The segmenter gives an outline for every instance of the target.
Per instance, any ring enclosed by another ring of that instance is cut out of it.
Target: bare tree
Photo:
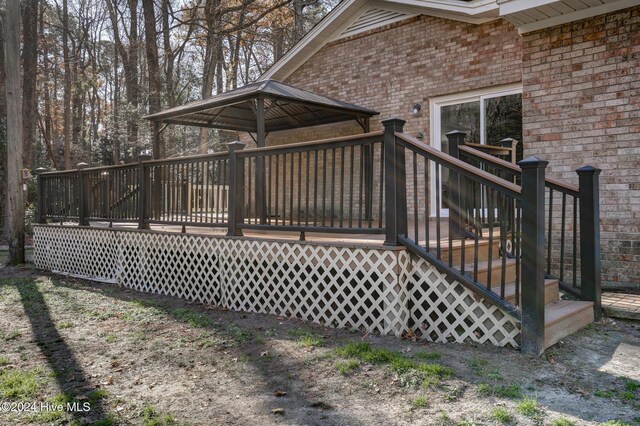
[[[23,130],[23,153],[24,165],[28,168],[31,164],[31,159],[32,149],[35,145],[36,139],[36,123],[37,101],[36,95],[37,49],[38,0],[26,0],[24,3],[24,8],[22,16],[23,46],[22,52],[23,74],[22,96],[23,102],[22,110]]]
[[[22,121],[22,109],[20,75],[20,42],[19,37],[20,31],[21,13],[19,0],[8,0],[6,7],[5,38],[6,44],[5,61],[7,112],[7,196],[8,221],[9,237],[9,264],[16,264],[24,263],[24,234],[25,214],[22,175],[23,162],[22,157],[23,152]]]

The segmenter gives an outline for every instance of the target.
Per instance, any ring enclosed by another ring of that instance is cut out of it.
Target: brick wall
[[[523,110],[525,155],[536,155],[550,161],[548,173],[569,182],[578,183],[574,170],[585,163],[604,169],[601,176],[602,260],[603,284],[640,288],[640,6],[523,35]]]
[[[429,138],[429,99],[433,97],[517,82],[521,81],[521,38],[514,26],[500,19],[480,26],[438,18],[420,16],[330,43],[324,47],[290,76],[285,82],[304,89],[376,110],[381,114],[371,120],[371,130],[382,130],[380,121],[394,116],[407,120],[406,131],[414,135],[424,133],[426,143]],[[272,145],[320,139],[363,132],[362,128],[354,122],[272,133],[267,138],[268,145]],[[411,117],[410,110],[415,103],[422,103],[422,114],[418,117]],[[413,206],[413,185],[409,176],[408,188],[409,208]],[[380,187],[380,173],[374,173],[374,188]],[[419,197],[419,206],[424,206],[424,199]],[[426,210],[421,207],[419,213],[421,218]],[[424,195],[424,187],[417,192]],[[381,202],[374,196],[374,202]],[[419,171],[422,176],[422,166]]]
[[[381,115],[372,120],[372,130],[381,130],[380,120],[392,117],[399,117],[407,120],[406,130],[414,134],[420,132],[429,135],[429,99],[433,97],[521,81],[521,38],[514,27],[506,21],[498,20],[480,26],[433,17],[421,16],[333,42],[324,47],[290,76],[285,82],[301,88],[377,110]],[[279,132],[269,136],[270,144],[316,139],[341,134],[359,133],[363,130],[357,125],[344,124],[324,126],[307,130]],[[422,116],[411,118],[410,111],[415,103],[422,103]]]

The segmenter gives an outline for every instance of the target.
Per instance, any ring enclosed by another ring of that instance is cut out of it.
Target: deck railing
[[[374,132],[366,134],[313,142],[244,150],[242,146],[235,146],[231,161],[235,166],[238,173],[237,178],[245,181],[235,186],[240,190],[232,195],[239,215],[233,235],[238,235],[242,229],[258,229],[302,232],[302,240],[305,232],[323,232],[361,234],[384,233],[383,220],[383,183],[384,169],[383,165],[382,132]],[[368,180],[372,170],[378,172],[378,178]],[[263,179],[257,179],[259,169],[262,169]]]
[[[544,346],[544,279],[556,271],[566,291],[595,303],[596,319],[600,314],[598,170],[590,167],[578,168],[579,189],[545,177],[546,161],[530,158],[516,165],[463,145],[464,133],[450,133],[450,151],[446,154],[403,132],[403,120],[392,119],[383,121],[385,131],[282,146],[245,149],[240,142],[230,143],[227,152],[182,158],[153,160],[141,155],[139,163],[39,174],[39,222],[74,220],[85,226],[91,221],[136,222],[141,230],[155,224],[193,226],[224,227],[229,236],[241,236],[244,230],[295,231],[304,239],[307,232],[366,234],[385,234],[385,245],[402,245],[452,278],[522,322],[522,349],[539,354]],[[560,217],[556,216],[555,193],[561,196]],[[447,220],[442,216],[441,205],[450,211]],[[570,256],[563,248],[570,239]],[[578,263],[582,279],[576,283]],[[558,262],[549,259],[557,250]],[[435,227],[432,231],[429,219],[432,215]]]
[[[600,170],[587,165],[576,170],[579,182],[578,188],[550,177],[545,177],[546,252],[545,271],[546,277],[558,279],[560,288],[575,297],[585,300],[594,301],[598,307],[600,303],[600,240],[599,219],[594,223],[594,217],[599,218],[599,179]],[[465,133],[460,133],[449,137],[449,145],[457,147],[460,158],[477,167],[510,181],[519,181],[522,176],[522,170],[520,166],[480,151],[464,143]],[[509,221],[514,214],[513,206],[503,206],[497,211]],[[595,309],[596,321],[602,316],[600,309]]]

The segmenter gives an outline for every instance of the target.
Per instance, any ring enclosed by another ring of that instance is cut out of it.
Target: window
[[[517,160],[522,159],[522,91],[521,86],[510,86],[469,93],[431,99],[431,145],[436,148],[448,152],[448,141],[446,133],[456,130],[463,131],[468,134],[464,142],[481,144],[500,145],[501,139],[512,138],[518,140],[517,153]],[[435,209],[440,207],[442,216],[448,216],[446,201],[448,170],[441,170],[440,188],[435,188],[435,176],[432,176],[431,214],[435,216]],[[441,206],[435,206],[435,190],[441,191]]]

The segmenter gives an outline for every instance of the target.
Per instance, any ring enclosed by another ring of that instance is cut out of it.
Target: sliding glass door
[[[431,146],[448,153],[448,139],[445,134],[455,130],[466,132],[465,143],[485,144],[499,146],[502,139],[511,138],[518,140],[517,157],[519,161],[522,157],[522,108],[521,89],[516,86],[499,90],[487,91],[470,94],[444,97],[432,100],[431,105]],[[442,170],[439,181],[439,187],[436,189],[436,179],[432,172],[431,214],[435,216],[436,208],[440,208],[442,216],[448,216],[447,196],[447,182],[448,174],[447,170]],[[435,191],[440,191],[440,205],[436,207],[436,200]]]

